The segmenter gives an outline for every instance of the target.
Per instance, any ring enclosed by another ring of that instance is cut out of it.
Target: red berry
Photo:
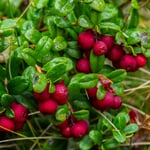
[[[112,104],[111,108],[114,109],[119,109],[122,103],[122,100],[120,96],[114,96],[114,102]]]
[[[107,57],[112,61],[115,62],[120,60],[120,59],[125,53],[122,46],[118,45],[115,45],[108,53]]]
[[[14,112],[14,116],[13,120],[16,122],[25,122],[27,120],[28,116],[28,109],[24,106],[23,105],[16,102],[13,102],[10,106],[10,107],[13,111]]]
[[[68,126],[63,128],[60,130],[60,132],[64,137],[68,138],[72,136],[71,129],[72,128]]]
[[[85,51],[87,51],[91,49],[92,48],[95,41],[95,39],[94,34],[92,30],[88,30],[86,31],[85,31],[79,34],[77,39],[79,47]]]
[[[108,49],[106,45],[103,41],[99,41],[95,42],[95,43],[93,47],[93,51],[95,55],[100,56],[107,53]]]
[[[49,85],[47,85],[43,92],[39,93],[38,93],[34,91],[33,92],[34,98],[37,100],[44,100],[50,98],[49,87]]]
[[[72,136],[76,138],[81,138],[86,135],[88,131],[87,126],[88,128],[88,123],[86,122],[83,123],[83,120],[81,123],[80,121],[78,122],[72,126],[71,130],[72,132]]]
[[[137,68],[136,61],[134,56],[130,54],[125,54],[125,55],[121,57],[119,64],[120,68],[124,69],[128,72],[133,72],[137,70]]]
[[[142,54],[137,54],[139,55],[135,56],[136,63],[138,67],[144,67],[146,65],[147,61],[146,57]]]
[[[136,122],[136,118],[138,118],[138,115],[136,111],[134,110],[130,110],[129,112],[130,122]]]
[[[55,85],[55,91],[56,92],[52,93],[52,97],[59,105],[63,105],[67,103],[68,99],[68,89],[64,84],[58,83],[56,84]]]
[[[90,64],[89,60],[85,58],[82,58],[78,60],[76,64],[76,68],[78,72],[89,73],[91,72],[90,65]]]
[[[0,132],[10,132],[8,131],[9,130],[11,130],[12,132],[15,128],[15,126],[13,120],[3,115],[4,116],[0,116]],[[6,131],[4,128],[5,128],[8,129]],[[4,127],[3,129],[2,127],[3,127]]]
[[[106,110],[111,108],[113,104],[114,100],[114,95],[112,93],[108,92],[107,92],[104,98],[100,100],[97,99],[92,101],[92,104],[94,107],[102,112]]]
[[[17,131],[22,129],[24,125],[25,122],[15,122],[15,129],[13,130]]]
[[[113,36],[106,35],[102,35],[104,36],[101,36],[101,41],[103,41],[106,45],[108,49],[111,49],[113,47],[114,43],[115,40]]]
[[[96,99],[96,95],[98,87],[97,89],[96,85],[95,87],[87,89],[86,90],[88,95],[90,99]]]
[[[46,114],[54,114],[57,110],[57,106],[58,106],[56,102],[52,99],[48,98],[50,99],[48,99],[44,101],[40,101],[38,105],[38,108],[41,113]]]

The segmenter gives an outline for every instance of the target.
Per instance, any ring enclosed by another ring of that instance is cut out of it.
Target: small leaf
[[[119,69],[115,70],[108,74],[107,76],[111,81],[116,82],[120,82],[124,80],[126,78],[127,74],[125,70],[123,69]]]
[[[39,9],[40,9],[47,6],[47,5],[49,1],[50,0],[35,0],[34,3],[35,7]]]
[[[12,19],[5,19],[7,20],[3,20],[1,23],[0,28],[2,30],[10,28],[14,28],[16,25],[16,21],[15,21]]]
[[[92,22],[91,22],[87,16],[83,15],[82,15],[78,18],[78,22],[81,27],[86,28],[92,28],[93,26]]]
[[[65,105],[63,106],[56,111],[55,116],[58,121],[64,121],[65,120],[67,115],[68,109],[67,105]]]
[[[57,36],[53,41],[53,45],[52,50],[57,51],[61,51],[65,49],[66,47],[67,49],[67,43],[64,38],[65,37],[60,36]]]
[[[6,107],[14,101],[14,97],[11,95],[7,94],[3,94],[1,97],[1,104],[5,107]]]
[[[80,140],[79,144],[79,148],[82,150],[89,150],[93,147],[94,143],[87,134],[86,136],[85,136]]]
[[[102,140],[102,134],[97,130],[92,130],[89,132],[89,136],[95,144],[100,144]]]
[[[8,108],[7,108],[5,112],[5,115],[9,118],[14,118],[14,111],[12,109]]]
[[[140,129],[139,128],[137,124],[132,123],[128,125],[127,125],[122,132],[127,135],[127,134],[131,134],[136,132]]]
[[[66,65],[64,63],[60,63],[56,65],[50,69],[48,71],[46,74],[47,78],[49,78],[53,81],[55,81],[61,78],[61,77],[66,71]]]
[[[119,26],[116,24],[112,22],[102,22],[99,24],[99,28],[102,29],[112,29],[118,31],[122,30],[121,29],[120,26]]]
[[[105,58],[105,56],[104,55],[100,56],[96,56],[93,52],[93,50],[91,50],[90,55],[90,65],[92,72],[97,73],[95,72],[99,72],[102,68],[104,64]]]
[[[25,36],[28,41],[34,43],[32,44],[36,44],[39,40],[41,38],[41,34],[38,30],[34,29],[30,29],[25,32]]]
[[[93,0],[89,5],[90,7],[99,12],[102,12],[103,11],[105,7],[105,3],[104,0]]]
[[[34,75],[32,82],[33,84],[33,89],[35,92],[42,93],[40,92],[44,91],[45,88],[47,84],[47,79],[45,74],[38,72]]]
[[[78,119],[87,119],[89,116],[89,111],[87,110],[81,110],[73,112],[74,116]]]
[[[107,150],[118,149],[116,148],[120,147],[119,143],[114,139],[110,139],[106,140],[103,144],[103,147]]]
[[[114,5],[110,4],[106,4],[105,7],[105,8],[102,12],[101,16],[101,20],[107,20],[112,18],[118,15],[118,10]]]
[[[102,99],[105,97],[106,93],[106,91],[103,86],[99,86],[96,94],[97,99],[101,100]]]
[[[121,133],[116,131],[112,131],[113,133],[114,138],[120,143],[122,143],[126,141],[126,136],[125,135]]]

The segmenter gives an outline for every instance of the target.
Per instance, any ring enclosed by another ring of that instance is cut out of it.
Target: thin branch
[[[137,142],[135,143],[128,143],[122,144],[119,146],[143,146],[150,145],[150,142]]]
[[[1,140],[0,143],[4,143],[18,141],[31,140],[39,140],[52,139],[56,139],[63,140],[67,138],[55,136],[45,136],[43,137],[32,137],[18,138],[14,138],[5,140]]]

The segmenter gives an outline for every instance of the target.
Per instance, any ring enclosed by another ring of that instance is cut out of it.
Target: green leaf
[[[57,26],[61,28],[66,28],[70,27],[70,22],[69,24],[68,20],[65,19],[65,18],[57,16],[54,16],[54,22],[56,25]]]
[[[13,78],[8,82],[7,87],[10,94],[15,94],[13,95],[20,94],[26,90],[27,90],[30,84],[30,81],[22,76],[17,76]]]
[[[67,105],[65,105],[63,106],[56,111],[55,116],[58,121],[62,121],[66,120],[68,109]]]
[[[112,130],[113,136],[119,143],[122,143],[126,141],[126,136],[123,134],[114,130],[113,132]]]
[[[114,90],[116,95],[122,96],[122,95],[124,92],[124,87],[122,83],[119,82],[111,84],[111,86]]]
[[[50,0],[35,0],[34,3],[35,7],[39,9],[40,9],[47,6],[47,5],[49,1]]]
[[[45,89],[47,85],[47,81],[46,74],[40,73],[41,72],[36,72],[36,73],[33,78],[32,80],[33,86],[33,90],[38,93],[42,93],[40,92],[44,91],[44,89]]]
[[[69,71],[73,69],[73,63],[71,59],[66,57],[56,57],[50,61],[43,66],[43,69],[47,71],[53,67],[54,66],[60,63],[61,63],[65,64],[66,68],[66,71]]]
[[[106,93],[106,91],[103,86],[99,86],[97,90],[97,91],[96,95],[97,99],[101,100],[105,97]]]
[[[104,64],[105,58],[105,56],[104,55],[100,56],[96,56],[93,52],[93,50],[91,50],[90,55],[90,65],[92,72],[97,73],[95,72],[99,72],[102,68]]]
[[[6,107],[14,101],[14,97],[12,95],[8,94],[3,94],[1,97],[1,105],[5,107]]]
[[[64,16],[65,16],[71,12],[74,8],[75,7],[74,0],[55,0],[54,5],[54,7],[59,14],[59,15]]]
[[[90,74],[85,74],[82,76],[81,77],[79,80],[80,87],[85,89],[90,88],[91,88],[97,85],[98,81],[98,79],[97,74],[92,73]]]
[[[115,149],[119,147],[119,143],[114,139],[109,139],[107,140],[103,143],[103,145],[104,149],[109,150]]]
[[[93,0],[89,5],[90,7],[99,12],[102,12],[103,11],[105,7],[105,3],[104,0]]]
[[[36,59],[40,62],[42,62],[43,58],[41,57],[45,57],[44,56],[48,54],[46,53],[49,53],[52,47],[53,42],[52,39],[47,36],[43,36],[38,42],[36,45],[35,50],[35,55]]]
[[[67,43],[64,38],[65,37],[59,36],[57,36],[53,41],[53,43],[52,50],[57,51],[61,51],[65,49],[66,47],[67,49]]]
[[[128,21],[127,24],[128,24],[128,28],[136,28],[138,26],[139,22],[139,13],[137,9],[135,9],[131,8],[130,13],[130,14],[127,21]]]
[[[77,107],[79,109],[89,109],[91,106],[89,102],[85,99],[86,100],[73,100],[73,106]],[[74,96],[71,97],[76,98]],[[75,92],[74,92],[75,94],[77,93]]]
[[[85,136],[80,140],[79,144],[79,148],[82,150],[89,150],[93,147],[94,143],[87,134],[86,136]]]
[[[120,26],[119,26],[116,24],[112,22],[103,22],[99,23],[99,28],[102,29],[110,29],[114,30],[119,31],[121,30]]]
[[[51,78],[49,79],[53,81],[53,82],[61,78],[62,76],[66,71],[66,65],[63,63],[59,63],[55,65],[55,66],[48,70],[46,74],[47,78]]]
[[[96,144],[100,144],[102,141],[102,134],[97,130],[92,130],[89,132],[89,136],[94,143]]]
[[[16,25],[16,21],[12,19],[7,19],[2,21],[0,26],[0,30],[2,30],[10,28],[14,28]]]
[[[14,96],[16,101],[29,109],[33,109],[34,107],[34,99],[32,102],[32,99],[27,97],[26,98],[26,94],[25,96],[23,95],[16,95]]]
[[[70,57],[77,59],[81,58],[81,51],[78,49],[68,48],[67,47],[66,52]]]
[[[136,28],[138,29],[133,29],[135,28],[131,29],[128,29],[124,32],[127,34],[128,38],[127,39],[127,43],[132,45],[135,44],[142,42],[141,41],[141,37],[142,33],[144,33],[144,31],[141,31],[143,30]]]
[[[118,14],[118,10],[114,5],[110,4],[107,3],[105,6],[105,8],[102,12],[101,16],[101,20],[108,20],[112,18],[117,16]]]
[[[5,115],[9,118],[14,118],[14,111],[12,109],[8,108],[7,108],[5,112]]]
[[[86,28],[92,28],[93,26],[93,25],[89,18],[85,15],[81,15],[78,19],[78,23],[81,27]]]
[[[120,112],[120,114],[119,112],[115,118],[114,117],[114,122],[113,122],[116,127],[121,130],[123,130],[126,126],[127,122],[128,124],[129,119],[129,115],[125,112]]]
[[[115,70],[108,74],[107,77],[112,81],[116,83],[116,82],[120,82],[124,80],[126,78],[127,74],[125,70],[123,69],[118,69],[116,70]]]
[[[87,119],[89,116],[89,111],[87,110],[82,110],[84,109],[77,111],[73,112],[73,115],[78,119]]]
[[[41,38],[41,34],[38,30],[34,29],[30,29],[26,31],[25,34],[26,39],[30,42],[34,44],[36,44],[39,40]]]
[[[139,129],[138,125],[134,123],[130,123],[132,124],[127,125],[122,132],[127,135],[130,134],[132,134],[138,131]]]
[[[139,9],[140,8],[137,0],[131,0],[131,6],[136,9]]]

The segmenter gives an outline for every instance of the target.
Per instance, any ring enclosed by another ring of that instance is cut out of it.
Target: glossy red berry
[[[82,58],[78,60],[76,64],[76,68],[78,72],[89,73],[91,72],[90,65],[90,64],[89,60],[85,58]]]
[[[50,99],[48,99],[44,101],[40,101],[38,105],[38,108],[41,113],[46,114],[54,114],[57,110],[58,105],[57,104],[54,100],[49,98]]]
[[[33,92],[34,97],[36,100],[40,100],[40,101],[50,98],[49,87],[49,85],[47,85],[43,92],[39,93],[38,93],[34,91]]]
[[[111,108],[114,109],[119,109],[122,104],[122,100],[120,96],[115,95],[114,98],[114,102],[112,104]]]
[[[68,89],[65,85],[61,83],[57,83],[56,85],[55,83],[55,91],[56,92],[52,93],[52,97],[58,104],[59,105],[63,105],[67,103],[68,99]]]
[[[16,122],[25,122],[27,120],[28,116],[28,109],[26,107],[19,103],[15,102],[13,102],[10,106],[10,107],[13,111],[14,112],[14,116],[13,120]]]
[[[137,70],[137,68],[136,61],[134,56],[130,54],[125,54],[125,55],[121,57],[119,64],[120,68],[124,69],[128,72],[133,72]]]
[[[95,41],[95,39],[94,34],[92,30],[89,30],[85,31],[79,34],[77,39],[79,48],[80,48],[85,51],[87,51],[91,49],[92,48]]]
[[[98,87],[97,89],[96,85],[95,87],[87,89],[86,90],[89,98],[92,99],[96,99],[96,95]]]
[[[114,43],[115,40],[113,36],[106,35],[102,35],[104,36],[101,36],[101,41],[102,41],[106,44],[108,49],[111,49],[113,47]]]
[[[0,116],[0,132],[9,132],[9,130],[13,131],[15,129],[15,125],[12,119],[9,118],[5,116],[4,115]],[[6,128],[5,130],[4,128]],[[7,129],[9,129],[7,130]],[[3,128],[2,127],[3,127]]]
[[[145,66],[147,62],[147,58],[142,54],[137,54],[137,56],[135,56],[136,63],[138,67],[144,67]]]
[[[17,131],[22,129],[25,123],[26,122],[15,122],[15,129],[13,130]]]
[[[122,46],[118,45],[115,45],[108,53],[107,57],[112,61],[115,62],[120,60],[120,59],[125,53]]]
[[[72,134],[71,127],[69,126],[67,126],[63,128],[60,130],[60,132],[64,137],[68,138],[72,136]]]
[[[88,131],[87,127],[88,129],[88,124],[85,120],[85,122],[82,121],[81,123],[80,121],[78,122],[72,126],[71,130],[72,132],[72,136],[76,138],[81,138],[87,134]]]
[[[106,45],[103,41],[98,41],[96,42],[95,42],[93,47],[93,51],[95,55],[99,56],[103,55],[107,53],[108,49]]]
[[[114,95],[112,93],[108,92],[107,92],[104,98],[99,100],[98,99],[94,100],[92,100],[92,104],[94,107],[102,112],[106,111],[106,110],[111,108],[113,104],[114,100]]]

